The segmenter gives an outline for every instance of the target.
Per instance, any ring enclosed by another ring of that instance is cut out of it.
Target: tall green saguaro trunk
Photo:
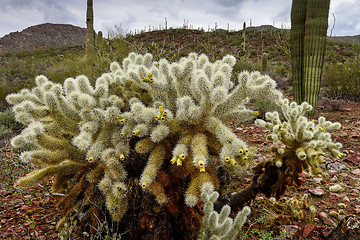
[[[294,95],[294,100],[298,103],[305,101],[313,106],[313,111],[308,114],[309,119],[314,116],[317,105],[320,88],[322,71],[324,62],[327,29],[328,25],[328,19],[330,0],[293,0],[291,12],[291,50],[292,72]]]
[[[93,14],[93,0],[87,0],[87,4],[86,21],[86,27],[87,25],[86,32],[86,42],[85,51],[86,59],[90,61],[91,63],[94,59],[95,55],[95,48],[94,50],[95,42],[95,37],[93,23],[94,19]]]

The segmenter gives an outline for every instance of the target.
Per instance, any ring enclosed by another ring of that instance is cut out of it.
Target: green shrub
[[[3,127],[3,129],[19,130],[23,128],[23,124],[20,123],[15,120],[15,116],[12,110],[10,109],[6,109],[4,112],[0,112],[0,127]]]
[[[356,57],[358,58],[348,60],[343,63],[337,63],[327,66],[324,73],[323,82],[323,89],[325,93],[329,98],[336,99],[340,98],[358,101],[360,100],[360,58]]]

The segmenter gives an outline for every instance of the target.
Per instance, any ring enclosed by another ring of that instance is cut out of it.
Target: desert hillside
[[[54,48],[66,46],[77,46],[85,44],[85,39],[86,29],[75,26],[68,24],[56,24],[46,23],[29,27],[20,32],[13,32],[4,36],[5,37],[0,38],[0,53],[5,52],[11,51],[26,50],[32,50],[42,48],[54,47]]]

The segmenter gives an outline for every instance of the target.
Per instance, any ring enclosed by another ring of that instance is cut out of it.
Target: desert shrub
[[[15,131],[22,129],[24,125],[16,121],[14,112],[10,109],[6,109],[5,111],[1,112],[0,113],[0,126],[2,126],[8,129]]]
[[[355,57],[357,58],[347,60],[343,63],[337,63],[326,66],[323,77],[323,90],[326,95],[330,98],[335,99],[348,99],[358,101],[360,100],[360,57]]]

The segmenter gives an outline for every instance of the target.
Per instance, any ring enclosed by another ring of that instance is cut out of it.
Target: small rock
[[[356,156],[358,155],[353,154],[351,155],[350,155],[344,160],[351,163],[349,164],[355,165],[353,166],[358,166],[360,162],[360,157]]]
[[[350,201],[349,197],[345,196],[343,199],[343,201],[347,202],[351,202]]]
[[[332,177],[330,180],[329,178],[329,182],[334,182],[338,179],[337,176]]]
[[[336,226],[336,223],[330,219],[328,217],[326,213],[324,212],[320,212],[318,215],[321,221],[323,221],[324,224],[331,226]]]
[[[296,225],[283,225],[280,227],[282,231],[286,236],[287,237],[291,239],[294,239],[296,235],[300,229],[301,228]]]
[[[313,240],[323,240],[321,238],[317,236],[314,236],[310,239]]]
[[[338,162],[332,162],[327,164],[326,163],[326,168],[329,170],[333,170],[337,172],[338,171],[342,170],[347,169],[347,166]]]
[[[352,189],[351,192],[359,194],[360,190],[359,192],[359,189]]]
[[[356,169],[351,172],[351,173],[355,175],[360,175],[360,169]]]
[[[338,194],[334,193],[330,193],[329,196],[330,199],[338,201],[339,200],[341,196]]]
[[[299,174],[299,177],[305,178],[309,177],[309,174],[305,172],[303,172]]]
[[[321,236],[326,238],[327,237],[329,236],[330,232],[330,230],[325,230],[327,229],[321,231]]]
[[[313,231],[317,228],[317,226],[310,223],[308,225],[307,223],[304,227],[303,233],[302,237],[305,238],[306,238],[310,235],[311,235]]]
[[[319,219],[323,221],[323,219],[327,219],[327,214],[324,212],[319,212],[318,215]]]
[[[343,191],[343,189],[341,185],[337,184],[334,185],[329,187],[330,192],[339,192]]]
[[[320,182],[321,184],[322,178],[313,178],[313,180],[314,182],[319,184]]]
[[[325,192],[324,191],[323,189],[319,188],[311,188],[313,189],[309,189],[309,192],[314,195],[317,196],[323,196]]]
[[[23,211],[27,211],[32,208],[30,208],[30,207],[26,205],[22,205],[19,209]]]

